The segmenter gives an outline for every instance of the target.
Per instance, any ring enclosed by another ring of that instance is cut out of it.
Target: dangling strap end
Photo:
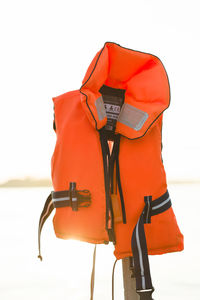
[[[40,260],[41,262],[43,259],[41,255],[40,255],[38,255],[38,257]]]
[[[43,226],[46,220],[49,216],[53,210],[54,208],[52,200],[52,195],[51,192],[47,199],[44,206],[43,210],[40,217],[38,231],[38,249],[39,253],[38,258],[42,261],[43,259],[41,255],[41,242],[40,244],[41,233]]]

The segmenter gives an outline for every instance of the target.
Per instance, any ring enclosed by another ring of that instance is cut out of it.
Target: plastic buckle
[[[70,182],[69,193],[70,191],[70,196],[72,211],[78,211],[78,201],[76,189],[76,182]]]

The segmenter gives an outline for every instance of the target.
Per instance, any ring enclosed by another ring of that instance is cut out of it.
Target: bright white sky
[[[0,68],[0,96],[1,106],[0,123],[1,133],[0,164],[1,168],[0,181],[15,177],[33,176],[50,177],[50,160],[53,152],[56,139],[52,128],[53,116],[53,97],[71,90],[79,89],[88,66],[96,53],[101,49],[106,41],[116,42],[125,47],[154,54],[158,56],[163,62],[169,77],[171,89],[171,107],[164,113],[163,134],[163,158],[168,179],[200,179],[200,161],[199,157],[200,149],[199,125],[200,115],[200,95],[199,91],[200,49],[199,34],[200,30],[199,5],[199,0],[175,0],[171,1],[147,0],[136,1],[132,0],[71,1],[52,1],[48,0],[20,1],[1,1],[0,8],[0,39],[1,43]]]

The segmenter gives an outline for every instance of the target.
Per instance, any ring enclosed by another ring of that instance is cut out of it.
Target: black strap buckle
[[[77,190],[76,187],[76,182],[70,182],[69,186],[69,190],[55,191],[53,191],[51,192],[54,208],[69,207],[71,207],[73,211],[78,211],[78,208],[83,207],[89,207],[91,204],[91,194],[89,190]]]
[[[74,211],[78,211],[78,199],[76,189],[76,182],[70,182],[69,192],[70,196],[72,210]]]

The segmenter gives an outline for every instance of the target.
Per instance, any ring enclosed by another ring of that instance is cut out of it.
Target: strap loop
[[[152,196],[145,196],[144,199],[145,203],[145,207],[143,213],[143,218],[144,224],[149,224],[151,223],[151,219],[152,205]]]

